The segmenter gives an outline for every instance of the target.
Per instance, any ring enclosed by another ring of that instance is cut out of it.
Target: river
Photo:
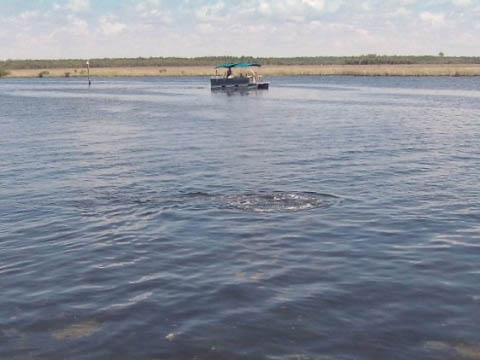
[[[480,355],[480,84],[477,78],[404,77],[272,77],[269,91],[210,92],[208,77],[179,78],[94,78],[90,89],[85,79],[0,79],[0,359],[236,359],[311,360],[342,359],[478,359]]]

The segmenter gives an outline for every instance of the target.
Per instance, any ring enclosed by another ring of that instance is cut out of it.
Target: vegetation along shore
[[[368,55],[353,57],[310,57],[276,58],[230,57],[172,58],[131,58],[109,59],[90,59],[90,75],[94,77],[139,76],[207,76],[215,73],[214,66],[222,63],[237,62],[257,62],[263,65],[260,71],[262,75],[269,76],[296,75],[326,75],[379,76],[480,76],[480,57],[411,56],[387,56]],[[0,77],[80,77],[87,76],[86,61],[79,59],[73,60],[63,59],[61,60],[12,60],[0,61]]]

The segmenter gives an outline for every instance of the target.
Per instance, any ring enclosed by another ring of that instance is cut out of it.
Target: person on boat
[[[233,75],[232,74],[231,68],[228,68],[227,70],[226,77],[229,78]]]

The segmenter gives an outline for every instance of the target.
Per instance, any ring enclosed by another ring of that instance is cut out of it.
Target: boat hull
[[[252,82],[250,78],[244,77],[236,77],[234,78],[211,78],[211,89],[214,90],[231,89],[229,90],[236,89],[242,90],[251,89],[268,89],[269,83],[260,83]]]

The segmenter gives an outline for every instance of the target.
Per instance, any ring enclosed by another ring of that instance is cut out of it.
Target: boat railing
[[[241,76],[231,75],[228,77],[224,74],[217,74],[215,75],[211,75],[211,79],[218,79],[235,78],[239,77]]]
[[[249,74],[247,77],[249,78],[249,82],[253,84],[260,83],[262,81],[263,77],[262,75],[254,74],[255,75]]]
[[[211,76],[211,79],[214,80],[235,79],[242,78],[248,79],[248,84],[256,85],[257,84],[261,83],[263,79],[263,76],[258,74],[258,73],[252,71],[252,72],[246,74],[242,73],[238,74],[231,74],[228,78],[226,74],[220,74],[216,73],[216,74]]]

